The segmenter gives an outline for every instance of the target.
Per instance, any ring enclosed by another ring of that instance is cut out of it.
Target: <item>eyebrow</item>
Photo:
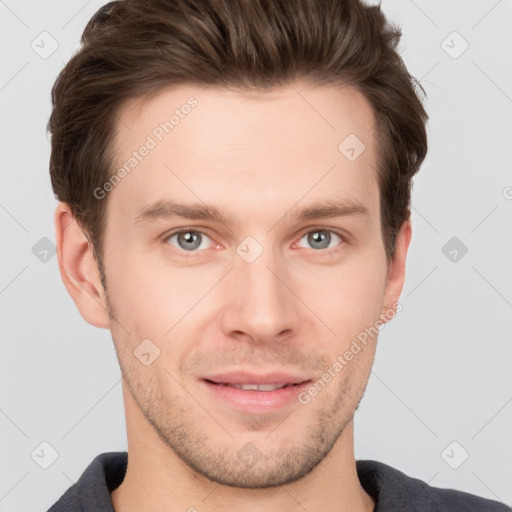
[[[135,217],[135,223],[151,222],[176,217],[185,218],[191,220],[210,220],[219,222],[228,225],[230,222],[230,218],[226,217],[219,209],[212,205],[208,205],[201,203],[196,203],[186,204],[171,200],[158,200],[141,208],[137,213]],[[321,218],[329,218],[351,216],[359,216],[367,220],[369,217],[369,211],[367,207],[360,203],[352,199],[335,200],[330,199],[316,202],[303,208],[295,207],[290,210],[285,216],[289,215],[299,221],[299,222]]]

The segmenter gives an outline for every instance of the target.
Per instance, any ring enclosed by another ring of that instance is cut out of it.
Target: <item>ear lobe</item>
[[[395,254],[388,267],[388,272],[384,295],[383,304],[380,315],[384,315],[386,319],[390,319],[390,311],[396,309],[393,305],[398,303],[403,287],[405,279],[406,259],[409,246],[412,234],[412,229],[410,219],[407,219],[402,225],[396,237]]]
[[[105,295],[103,288],[97,263],[93,253],[93,247],[89,242],[74,218],[67,203],[59,202],[56,209],[54,219],[56,237],[57,257],[61,276],[64,284],[76,305],[82,317],[90,324],[102,328],[110,328],[110,322]]]

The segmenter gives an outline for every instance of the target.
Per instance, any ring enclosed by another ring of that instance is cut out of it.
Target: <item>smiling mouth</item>
[[[261,375],[250,374],[246,372],[231,373],[204,377],[200,380],[205,390],[216,403],[222,407],[227,406],[245,415],[263,415],[283,411],[292,406],[297,401],[297,397],[313,380],[304,376],[300,376],[277,372],[273,374]]]

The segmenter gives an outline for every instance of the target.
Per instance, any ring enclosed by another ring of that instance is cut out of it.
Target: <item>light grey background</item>
[[[510,323],[512,316],[512,2],[508,0],[383,0],[383,11],[404,30],[400,50],[411,73],[421,81],[427,92],[426,107],[429,113],[429,154],[415,181],[413,196],[413,235],[400,314],[382,330],[372,375],[356,418],[356,458],[378,459],[435,486],[460,489],[512,505],[512,337]],[[2,233],[0,291],[1,324],[0,401],[1,456],[0,511],[45,511],[79,476],[96,454],[127,449],[119,369],[109,332],[92,327],[81,318],[60,279],[56,258],[44,253],[44,236],[54,242],[53,213],[56,204],[48,175],[49,144],[45,130],[50,110],[50,89],[58,73],[76,49],[85,24],[104,1],[0,1],[0,46],[1,158],[0,217]],[[51,450],[40,443],[48,442],[59,454],[48,470],[38,464],[50,461]],[[456,470],[449,466],[461,463],[466,450],[470,456]],[[457,240],[443,252],[443,247],[454,236]],[[49,55],[53,39],[59,47]],[[461,242],[469,249],[462,257]],[[469,46],[460,56],[466,40]]]

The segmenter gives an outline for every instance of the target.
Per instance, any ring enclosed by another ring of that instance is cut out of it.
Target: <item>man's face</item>
[[[104,259],[109,308],[117,321],[112,321],[111,330],[125,382],[134,400],[126,416],[148,420],[163,441],[190,467],[214,481],[240,487],[279,485],[298,479],[319,464],[350,424],[365,388],[373,360],[376,338],[370,338],[353,359],[336,372],[332,367],[364,329],[374,325],[390,302],[385,294],[387,265],[381,236],[373,110],[363,96],[355,90],[298,85],[252,95],[219,88],[182,87],[162,91],[146,102],[132,101],[122,110],[117,130],[115,171],[139,151],[138,161],[109,194]],[[152,208],[158,200],[195,208],[216,208],[223,220],[203,216],[161,215],[167,208]],[[336,216],[300,215],[305,209],[333,205],[346,208]],[[241,384],[288,384],[284,389],[238,389]],[[179,120],[167,134],[160,125],[177,109]],[[330,367],[332,378],[314,394],[310,389]],[[352,135],[339,150],[340,142],[353,133],[365,144],[364,152]],[[182,109],[191,95],[198,101],[194,107]],[[145,144],[150,148],[143,158],[138,148]]]

